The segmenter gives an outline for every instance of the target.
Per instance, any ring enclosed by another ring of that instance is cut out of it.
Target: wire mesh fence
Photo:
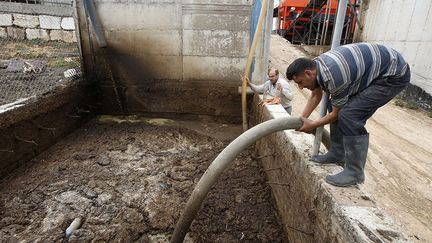
[[[71,6],[73,5],[73,1],[71,0],[0,0],[0,2],[7,2],[22,3],[31,4],[50,5],[54,5],[67,6]]]
[[[49,1],[41,0],[0,0],[0,106],[30,97],[36,97],[51,91],[56,87],[78,79],[81,75],[81,67],[80,54],[76,36],[75,24],[72,15],[72,2],[64,0],[53,0]],[[29,6],[39,4],[51,4],[54,1],[57,6],[43,6],[44,12],[38,12],[36,8]],[[54,15],[57,13],[71,13],[62,16]],[[51,8],[52,15],[47,12]],[[63,8],[70,8],[67,12]]]

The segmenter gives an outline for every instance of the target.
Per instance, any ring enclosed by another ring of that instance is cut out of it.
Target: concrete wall
[[[95,0],[95,6],[109,47],[105,50],[99,50],[93,36],[92,27],[86,23],[82,1],[78,1],[78,11],[80,23],[83,53],[88,77],[93,80],[97,80],[101,88],[105,113],[178,113],[202,115],[236,117],[240,116],[240,97],[236,88],[241,84],[241,76],[244,70],[249,49],[250,35],[251,7],[252,1],[244,0],[169,0],[125,1]],[[267,66],[265,45],[262,41],[258,48],[254,79],[264,78]]]
[[[405,1],[401,0],[384,0],[378,1],[364,0],[361,9],[361,14],[360,19],[363,26],[363,31],[357,31],[355,41],[363,41],[381,43],[389,46],[401,52],[411,66],[412,74],[412,84],[416,85],[425,90],[427,93],[432,94],[432,63],[430,60],[430,54],[432,51],[432,1],[428,0]]]
[[[91,98],[88,94],[88,88],[83,81],[78,81],[66,86],[60,86],[53,89],[46,95],[35,98],[27,99],[19,103],[5,105],[0,107],[0,179],[6,177],[11,171],[35,157],[49,147],[93,117],[87,104],[91,102]]]

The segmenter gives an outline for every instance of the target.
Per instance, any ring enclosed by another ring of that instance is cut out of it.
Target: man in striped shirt
[[[330,124],[330,129],[332,145],[327,154],[314,156],[310,159],[321,164],[327,163],[344,164],[344,170],[336,175],[330,175],[325,178],[328,183],[338,186],[349,186],[364,182],[364,168],[366,160],[369,142],[369,135],[365,127],[366,122],[378,108],[386,104],[408,85],[410,78],[410,69],[401,54],[390,48],[379,44],[358,43],[341,46],[323,54],[313,60],[302,58],[296,59],[287,69],[287,78],[296,82],[301,89],[306,88],[312,91],[302,113],[303,126],[297,131],[307,132],[326,124]],[[330,95],[329,112],[326,116],[314,121],[307,119],[320,102],[323,91]]]

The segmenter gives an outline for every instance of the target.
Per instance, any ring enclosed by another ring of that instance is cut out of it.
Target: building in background
[[[432,52],[432,1],[424,0],[407,1],[399,0],[384,0],[376,1],[364,0],[361,5],[359,19],[363,30],[357,29],[354,41],[359,42],[363,41],[384,44],[393,48],[401,53],[410,65],[412,74],[412,84],[421,89],[414,89],[413,91],[420,102],[429,100],[431,102],[432,88],[432,62],[430,56]],[[424,108],[430,109],[426,103]]]

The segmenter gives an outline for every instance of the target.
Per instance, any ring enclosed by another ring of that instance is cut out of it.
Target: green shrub
[[[416,102],[411,100],[406,100],[401,97],[397,96],[395,101],[395,105],[406,108],[415,110],[419,109],[419,108]]]

